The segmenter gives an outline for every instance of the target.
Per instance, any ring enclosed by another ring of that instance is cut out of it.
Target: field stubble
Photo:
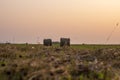
[[[96,45],[73,45],[70,47],[60,47],[58,46],[46,47],[42,45],[38,45],[22,44],[1,44],[0,47],[0,80],[120,80],[119,75],[120,77],[120,46],[116,45],[112,46]]]

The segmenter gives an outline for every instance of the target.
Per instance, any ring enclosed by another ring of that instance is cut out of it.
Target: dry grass
[[[18,44],[15,45],[11,44],[1,44],[0,47],[0,80],[119,80],[119,77],[117,76],[120,76],[119,72],[120,68],[119,59],[120,61],[120,49],[117,47],[110,47],[102,48],[102,47],[90,50],[89,48],[85,49],[80,49],[73,47],[75,46],[69,47],[61,47],[55,46],[51,47],[47,47],[40,45]]]

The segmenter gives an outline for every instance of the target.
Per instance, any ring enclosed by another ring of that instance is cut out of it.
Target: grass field
[[[57,44],[55,44],[52,46],[47,47],[42,45],[43,44],[0,44],[0,80],[120,80],[120,45],[97,45],[93,44],[89,45],[86,44],[82,45],[75,44],[70,46],[71,47],[61,47]]]
[[[87,45],[78,44],[74,44],[70,47],[78,49],[85,49],[94,50],[104,48],[120,48],[120,45],[110,44],[112,45],[107,45],[95,44],[87,44],[89,45],[85,44]]]

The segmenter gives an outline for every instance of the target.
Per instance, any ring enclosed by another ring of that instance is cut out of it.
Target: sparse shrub
[[[96,75],[98,75],[98,79],[103,80],[104,78],[104,74],[101,72],[100,72]]]
[[[68,80],[72,80],[72,76],[70,75],[67,76]]]
[[[80,80],[84,80],[84,77],[82,73],[79,78]]]
[[[60,74],[64,73],[64,70],[63,69],[59,69],[55,71],[55,73]]]
[[[4,62],[0,62],[0,65],[3,67],[7,66],[6,65],[6,63]]]
[[[12,76],[11,80],[23,80],[23,77],[21,73],[17,72]]]
[[[7,65],[4,63],[1,64],[2,68],[3,67]]]
[[[27,50],[27,48],[26,47],[22,47],[21,50],[22,52],[26,52]]]

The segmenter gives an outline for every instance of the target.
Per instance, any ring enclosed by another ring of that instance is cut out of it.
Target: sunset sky
[[[120,0],[0,0],[0,42],[4,42],[8,41],[18,43],[24,43],[26,42],[31,43],[35,43],[39,40],[37,40],[38,36],[41,43],[44,38],[52,38],[54,42],[55,41],[59,41],[60,37],[67,37],[71,38],[71,43],[79,43],[100,44],[104,44],[107,38],[116,25],[117,22],[120,22]],[[108,43],[113,44],[120,44],[120,25],[119,25],[114,32],[111,37]]]

